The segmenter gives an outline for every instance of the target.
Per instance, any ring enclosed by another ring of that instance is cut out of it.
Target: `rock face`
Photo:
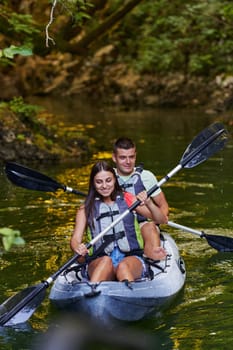
[[[51,127],[49,124],[48,120],[52,116],[45,113],[39,113],[35,119],[36,124],[33,124],[33,120],[29,118],[28,120],[22,121],[20,117],[7,108],[2,108],[0,111],[0,161],[31,161],[41,162],[48,161],[57,162],[69,160],[73,158],[77,161],[90,154],[91,152],[90,140],[84,136],[80,136],[75,130],[71,130],[64,127],[58,132],[55,126]],[[52,119],[56,119],[54,115]],[[41,123],[37,123],[39,119]]]

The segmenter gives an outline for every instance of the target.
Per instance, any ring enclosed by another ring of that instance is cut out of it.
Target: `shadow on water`
[[[77,350],[75,349],[84,350],[93,349],[100,350],[117,349],[130,350],[157,349],[159,345],[159,341],[156,337],[142,331],[126,328],[119,325],[112,327],[104,325],[99,322],[91,321],[83,316],[75,314],[63,314],[52,322],[52,323],[46,332],[38,337],[35,342],[34,350]]]

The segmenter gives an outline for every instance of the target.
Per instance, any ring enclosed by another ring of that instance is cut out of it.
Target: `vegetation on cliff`
[[[20,98],[15,98],[8,103],[0,103],[0,160],[10,161],[19,159],[22,161],[53,161],[68,160],[72,159],[81,160],[83,156],[91,153],[92,145],[92,140],[86,137],[85,133],[74,128],[67,127],[58,123],[54,123],[55,116],[50,114],[38,106],[27,104]]]

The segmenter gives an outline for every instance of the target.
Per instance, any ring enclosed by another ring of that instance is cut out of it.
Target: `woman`
[[[167,222],[167,218],[163,213],[144,192],[137,195],[137,197],[127,192],[123,193],[119,185],[113,168],[104,161],[98,161],[92,168],[90,176],[88,194],[84,204],[77,212],[75,228],[71,240],[71,247],[74,251],[82,256],[88,255],[88,250],[82,241],[84,233],[89,226],[91,232],[92,238],[109,226],[115,219],[138,199],[142,202],[134,211],[157,222],[162,224]],[[141,278],[145,269],[144,263],[141,257],[136,255],[136,251],[140,249],[136,234],[134,223],[134,213],[129,213],[126,217],[117,224],[110,231],[105,234],[103,239],[110,244],[105,244],[104,253],[100,256],[93,260],[88,265],[88,274],[90,281],[95,282],[106,280],[133,281],[136,279]],[[96,242],[94,248],[94,252],[103,244],[103,240]]]

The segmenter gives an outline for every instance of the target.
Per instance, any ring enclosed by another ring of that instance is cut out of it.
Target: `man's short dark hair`
[[[134,142],[129,138],[125,137],[121,137],[119,138],[115,141],[115,142],[113,146],[113,151],[115,154],[118,148],[119,148],[127,150],[132,148],[136,148],[136,146]]]

